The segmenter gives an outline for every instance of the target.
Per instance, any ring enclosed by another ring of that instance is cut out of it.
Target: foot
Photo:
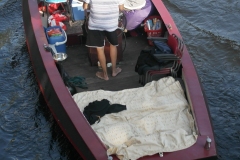
[[[109,80],[108,76],[105,76],[103,72],[97,72],[96,75],[98,78],[105,80]]]
[[[116,68],[115,71],[112,72],[112,76],[114,77],[118,75],[122,70],[121,68]]]

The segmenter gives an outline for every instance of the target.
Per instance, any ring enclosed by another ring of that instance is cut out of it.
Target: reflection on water
[[[240,57],[239,50],[240,42],[239,21],[240,3],[237,1],[223,0],[206,2],[201,0],[188,1],[163,0],[169,10],[179,29],[190,53],[203,85],[209,105],[215,133],[219,159],[240,159],[239,149],[240,151],[240,97]],[[0,42],[0,89],[1,93],[0,100],[0,159],[80,159],[53,119],[45,103],[43,103],[31,66],[25,43],[24,32],[21,14],[21,0],[1,0],[0,5]]]

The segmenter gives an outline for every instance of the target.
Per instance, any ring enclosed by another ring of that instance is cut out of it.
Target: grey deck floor
[[[138,55],[140,54],[141,50],[148,47],[148,43],[146,37],[142,36],[135,37],[126,37],[126,47],[123,53],[123,60],[116,65],[121,68],[122,68],[122,72],[115,77],[111,77],[111,68],[108,68],[109,81],[107,81],[100,79],[95,76],[96,72],[100,70],[97,66],[91,66],[88,56],[87,49],[86,45],[73,46],[67,47],[68,58],[64,61],[62,63],[64,69],[70,77],[78,76],[82,76],[86,78],[86,82],[88,85],[88,89],[82,89],[77,87],[77,92],[97,90],[100,89],[114,91],[131,88],[141,87],[142,85],[138,83],[139,75],[135,71],[135,65],[137,61]],[[123,38],[123,47],[125,42]]]

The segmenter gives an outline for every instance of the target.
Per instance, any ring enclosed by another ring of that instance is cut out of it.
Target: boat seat
[[[148,70],[141,75],[139,75],[139,83],[141,83],[143,85],[153,80],[153,78],[157,76],[158,79],[169,75],[175,77],[173,78],[177,78],[178,76],[178,72],[181,67],[181,60],[183,52],[184,45],[182,40],[177,36],[174,34],[168,36],[166,44],[171,48],[173,54],[158,54],[150,53],[148,54],[153,54],[153,57],[159,62],[159,67],[155,67],[151,69]],[[163,37],[159,37],[159,40],[162,41],[166,41]],[[152,40],[158,40],[158,38],[157,37],[153,37]],[[148,37],[148,39],[151,39],[151,37]]]

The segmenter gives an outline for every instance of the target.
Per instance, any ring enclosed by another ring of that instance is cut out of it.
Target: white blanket
[[[151,155],[162,152],[171,152],[187,148],[193,145],[196,141],[197,137],[193,118],[190,112],[190,107],[186,99],[183,91],[179,82],[174,80],[172,77],[167,77],[147,84],[143,87],[118,91],[106,91],[102,90],[83,92],[75,94],[73,97],[79,108],[83,112],[84,108],[91,102],[98,100],[107,99],[113,104],[116,103],[126,105],[127,110],[117,113],[107,114],[101,118],[101,121],[92,125],[92,128],[108,149],[107,151],[108,155],[116,154],[119,159],[128,160],[134,160],[147,155]]]

